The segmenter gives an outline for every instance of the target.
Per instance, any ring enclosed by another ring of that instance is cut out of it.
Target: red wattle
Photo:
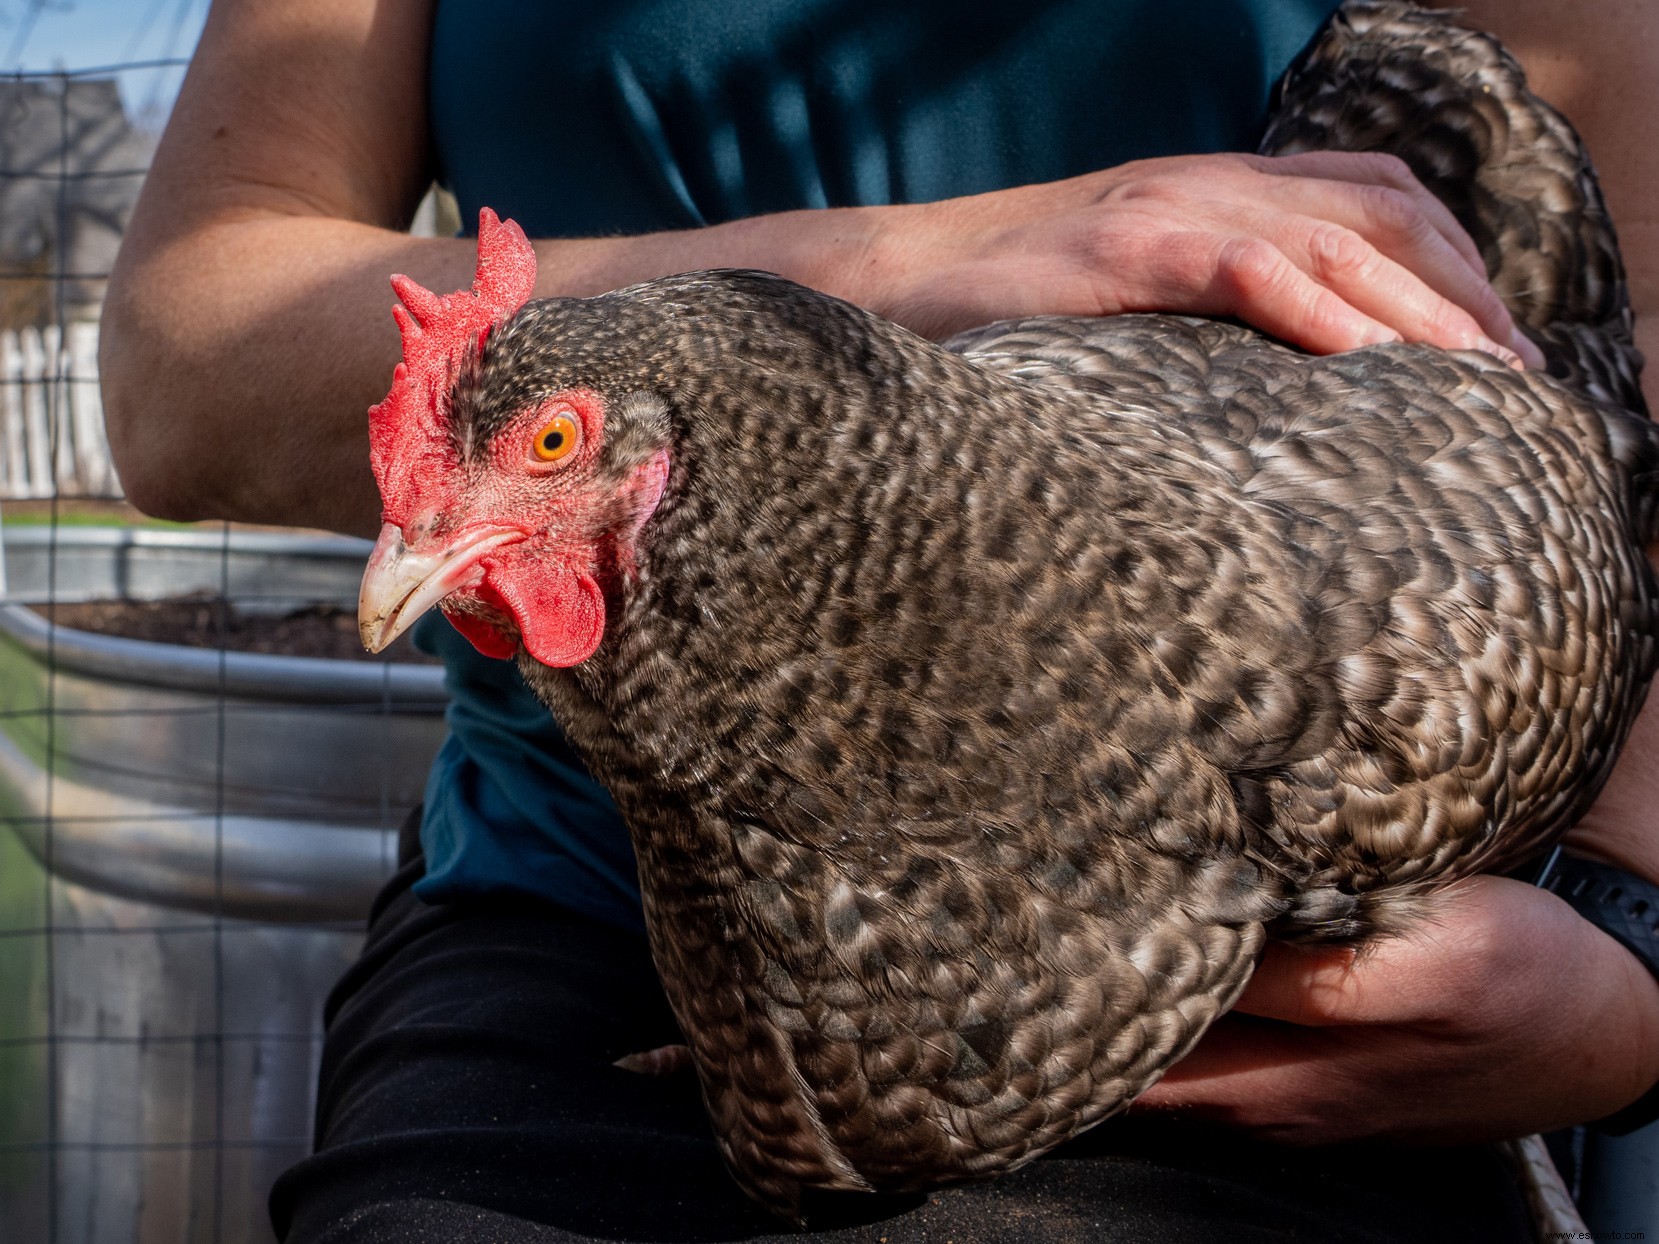
[[[496,659],[510,659],[516,655],[518,644],[516,639],[505,633],[486,620],[474,614],[456,612],[451,614],[446,610],[446,616],[459,633],[471,643],[484,656]]]
[[[541,566],[535,574],[492,575],[488,585],[498,594],[518,625],[526,651],[539,663],[563,669],[580,663],[592,655],[603,638],[606,618],[602,592],[592,577],[579,570]]]

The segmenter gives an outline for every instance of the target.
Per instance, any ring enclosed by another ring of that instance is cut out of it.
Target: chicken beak
[[[433,606],[457,591],[478,585],[484,578],[483,558],[500,547],[524,539],[524,532],[497,528],[474,529],[432,552],[410,549],[399,525],[385,523],[369,560],[360,590],[359,625],[361,640],[368,651],[379,653]]]

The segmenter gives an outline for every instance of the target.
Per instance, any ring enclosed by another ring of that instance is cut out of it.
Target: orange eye
[[[577,445],[580,437],[580,427],[569,414],[560,414],[542,428],[535,436],[532,447],[534,455],[539,461],[551,463],[565,458]]]

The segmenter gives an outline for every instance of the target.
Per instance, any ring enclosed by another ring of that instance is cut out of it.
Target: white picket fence
[[[13,500],[59,497],[120,497],[121,489],[112,464],[105,435],[97,367],[98,325],[72,322],[65,331],[56,326],[0,332],[0,499]]]

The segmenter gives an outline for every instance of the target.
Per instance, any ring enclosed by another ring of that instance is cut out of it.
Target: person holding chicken
[[[570,12],[484,30],[474,13],[366,3],[216,6],[111,287],[104,363],[113,442],[130,496],[151,511],[375,530],[362,410],[382,394],[396,350],[384,316],[386,273],[405,270],[437,290],[465,284],[471,244],[397,233],[438,162],[468,208],[486,202],[514,213],[540,237],[541,293],[589,293],[668,272],[719,266],[769,267],[935,336],[1009,315],[1163,309],[1236,316],[1316,352],[1405,337],[1533,361],[1451,216],[1391,159],[1348,156],[1166,155],[1253,145],[1269,85],[1329,11],[1224,4],[1175,32],[1184,75],[1140,72],[1122,49],[1155,42],[1167,19],[1119,31],[1100,12],[1078,25],[1058,10],[962,34],[956,8],[868,25],[816,8],[726,21],[662,11],[632,29]],[[639,939],[630,859],[613,814],[506,666],[478,662],[454,635],[433,631],[458,691],[453,736],[430,786],[421,847],[379,909],[371,950],[339,995],[319,1119],[320,1155],[285,1180],[278,1211],[294,1238],[382,1238],[453,1201],[480,1208],[489,1235],[534,1238],[535,1223],[661,1239],[674,1228],[767,1230],[715,1177],[688,1098],[607,1070],[615,1055],[662,1042],[664,1016]],[[1470,886],[1452,929],[1384,945],[1364,961],[1270,954],[1239,1010],[1139,1106],[1224,1119],[1279,1140],[1479,1140],[1613,1114],[1659,1077],[1659,991],[1637,960],[1554,898],[1508,880]],[[1145,1181],[1089,1156],[1027,1167],[1006,1196],[1040,1198],[1053,1171],[1072,1207],[1171,1210],[1184,1191],[1245,1168],[1275,1214],[1344,1164],[1325,1155],[1193,1139],[1156,1119],[1103,1144],[1155,1158]],[[1656,874],[1641,820],[1651,802],[1652,711],[1578,844],[1637,873]],[[1406,1222],[1451,1194],[1497,1203],[1502,1177],[1471,1149],[1456,1158],[1390,1154],[1382,1189]],[[1629,109],[1647,85],[1641,40],[1608,34],[1645,19],[1611,5],[1603,21],[1569,33],[1564,60],[1599,55]],[[1591,112],[1591,136],[1617,214],[1652,177],[1651,157],[1619,123]],[[1474,14],[1534,51],[1557,35],[1541,6]],[[1627,235],[1639,318],[1651,293],[1651,236]],[[1093,130],[1065,106],[1117,82],[1124,93]],[[1242,72],[1235,20],[1254,32],[1255,67]],[[1032,78],[1029,57],[1089,76]],[[514,69],[514,48],[562,48]],[[679,1157],[638,1175],[628,1167],[663,1152]],[[1540,80],[1571,91],[1570,72]]]

